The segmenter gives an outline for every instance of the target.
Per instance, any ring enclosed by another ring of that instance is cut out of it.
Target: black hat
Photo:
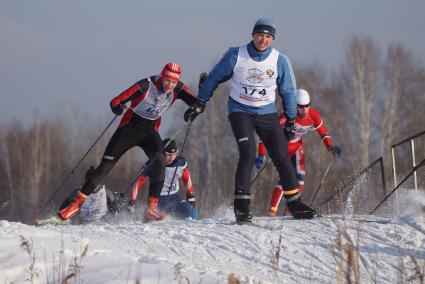
[[[173,154],[178,152],[176,144],[174,140],[170,141],[170,138],[165,138],[167,139],[163,140],[163,146],[167,146],[164,149],[164,153],[167,154]]]
[[[276,34],[276,30],[274,22],[271,19],[267,18],[261,18],[256,21],[252,33],[253,36],[256,33],[264,33],[272,35],[274,40]]]

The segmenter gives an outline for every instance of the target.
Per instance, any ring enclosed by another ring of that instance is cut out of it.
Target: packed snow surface
[[[317,218],[310,220],[295,220],[288,217],[258,217],[253,219],[265,228],[232,224],[233,217],[206,219],[197,221],[185,220],[167,220],[143,224],[138,220],[78,225],[53,225],[33,226],[0,220],[0,283],[22,283],[31,279],[35,283],[60,283],[66,276],[70,276],[70,283],[154,283],[226,283],[233,277],[243,283],[335,283],[341,278],[344,282],[348,274],[353,279],[360,277],[360,283],[399,283],[405,280],[418,281],[415,266],[425,267],[425,219],[423,214],[393,220],[386,224],[326,218]],[[346,265],[348,252],[354,252],[355,257],[350,266]],[[347,267],[355,267],[358,262],[357,276],[353,271],[347,273]],[[32,269],[30,255],[35,257]]]

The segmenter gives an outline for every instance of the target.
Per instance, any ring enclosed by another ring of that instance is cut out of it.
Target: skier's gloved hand
[[[329,152],[333,154],[338,158],[340,158],[340,157],[342,154],[342,148],[338,146],[332,146],[328,147]]]
[[[145,214],[145,221],[149,222],[150,221],[159,221],[164,219],[165,217],[165,213],[161,211],[158,207],[159,198],[157,197],[149,196],[151,197],[148,197],[149,206],[146,211]]]
[[[122,115],[123,112],[125,108],[125,105],[124,104],[120,102],[119,104],[114,107],[111,102],[111,109],[114,114],[119,116]]]
[[[255,161],[255,165],[257,170],[260,170],[263,166],[265,162],[265,155],[258,155]]]
[[[203,72],[200,74],[198,86],[198,90],[202,90],[201,89],[204,83],[208,77],[208,74],[205,72]]]
[[[196,202],[195,197],[193,193],[187,192],[186,196],[186,200],[190,203],[193,208],[195,208],[196,204]]]
[[[288,141],[288,142],[294,139],[294,138],[296,134],[296,129],[295,118],[291,118],[291,119],[288,118],[286,122],[286,124],[284,130],[285,135]]]
[[[205,107],[205,103],[199,100],[196,100],[196,101],[193,105],[188,108],[184,114],[184,119],[186,122],[191,121],[193,121],[198,115],[204,111]]]

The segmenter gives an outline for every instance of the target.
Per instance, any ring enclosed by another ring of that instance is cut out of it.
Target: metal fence
[[[392,164],[393,177],[394,187],[398,186],[397,185],[397,177],[396,164],[395,153],[395,149],[405,143],[410,142],[411,153],[412,165],[412,169],[416,167],[416,161],[415,144],[414,139],[415,139],[421,136],[425,135],[425,131],[416,134],[400,141],[396,143],[391,146]],[[415,170],[413,173],[414,185],[414,187],[417,191],[418,187],[417,174]]]

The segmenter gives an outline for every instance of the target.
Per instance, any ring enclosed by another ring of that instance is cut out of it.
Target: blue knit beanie
[[[273,36],[273,40],[275,38],[276,30],[275,26],[274,21],[268,18],[261,18],[256,21],[252,33],[253,36],[256,33],[264,33],[269,34]]]

